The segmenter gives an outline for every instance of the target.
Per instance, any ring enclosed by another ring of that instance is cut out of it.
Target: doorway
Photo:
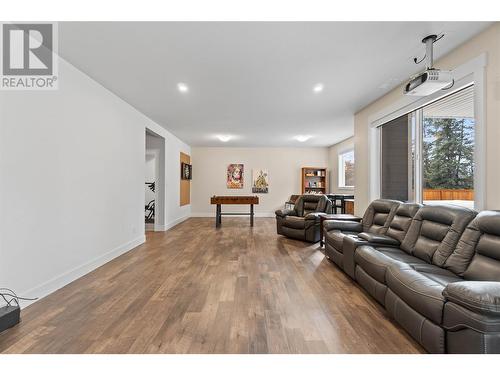
[[[156,153],[151,151],[146,150],[145,161],[145,227],[146,231],[150,231],[154,230],[155,218],[156,191],[157,176],[156,175],[156,166],[157,160]]]
[[[144,192],[144,209],[143,213],[145,226],[145,231],[160,231],[165,230],[165,138],[164,138],[148,129],[146,129],[145,136]]]

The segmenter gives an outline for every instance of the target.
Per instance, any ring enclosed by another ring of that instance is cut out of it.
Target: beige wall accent
[[[214,195],[259,195],[260,203],[255,208],[256,214],[265,216],[274,215],[275,210],[283,207],[286,200],[293,194],[300,194],[301,188],[301,166],[311,166],[328,168],[328,148],[243,148],[211,147],[192,147],[191,154],[193,166],[192,195],[191,207],[193,216],[212,216],[215,208],[210,205],[210,197]],[[244,163],[244,189],[226,189],[226,168],[229,163]],[[252,168],[266,168],[269,173],[269,194],[253,194],[251,188]],[[231,206],[226,209],[236,212],[247,211],[249,207],[237,206]]]
[[[500,163],[500,148],[498,144],[500,140],[500,24],[498,22],[480,34],[474,37],[442,58],[435,62],[435,66],[444,69],[452,69],[484,53],[488,54],[485,80],[486,102],[485,127],[486,137],[486,158],[485,173],[486,177],[485,186],[485,209],[500,209],[500,195],[497,190],[500,185],[500,175],[497,170]],[[369,134],[368,130],[370,117],[375,115],[384,109],[391,106],[403,97],[401,85],[386,95],[375,101],[355,114],[354,125],[354,137],[356,164],[355,176],[356,182],[355,192],[356,200],[355,210],[358,215],[362,214],[368,205],[370,198],[370,176],[369,172],[370,164],[370,153]]]
[[[351,193],[355,190],[352,188],[339,188],[339,175],[338,168],[339,170],[338,155],[341,153],[349,150],[354,149],[354,137],[351,137],[330,147],[328,152],[329,154],[330,176],[330,192],[339,193]]]

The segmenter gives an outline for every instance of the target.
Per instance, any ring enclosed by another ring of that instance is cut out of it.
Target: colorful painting
[[[229,164],[227,168],[227,188],[230,189],[242,189],[243,187],[244,175],[244,165],[242,164]]]
[[[264,169],[260,169],[258,168],[252,170],[252,193],[268,193],[269,184],[268,175],[268,171]]]

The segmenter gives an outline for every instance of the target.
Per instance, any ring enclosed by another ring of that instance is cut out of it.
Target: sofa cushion
[[[385,276],[387,268],[392,265],[399,264],[403,266],[407,263],[413,264],[416,263],[424,263],[423,261],[404,252],[396,248],[375,247],[368,245],[362,245],[356,249],[354,256],[355,262],[369,275],[379,282],[384,283],[386,282]]]
[[[438,267],[424,271],[417,271],[418,265],[414,266],[397,264],[399,265],[388,267],[386,274],[386,282],[390,290],[416,311],[437,324],[441,324],[445,299],[442,293],[446,286],[451,282],[462,280],[451,272],[443,270]]]
[[[283,235],[287,237],[288,237],[304,241],[305,239],[306,233],[305,229],[299,229],[282,226],[281,230]]]
[[[344,231],[332,230],[334,231],[326,232],[325,237],[325,242],[331,246],[337,251],[341,253],[342,253],[344,239],[346,236],[355,235],[358,233],[356,232]]]
[[[424,274],[424,275],[432,280],[437,282],[445,286],[451,283],[463,280],[455,274],[447,270],[437,266],[430,264],[412,264],[411,267],[415,270],[419,272]]]
[[[312,212],[315,212],[318,205],[318,203],[316,202],[311,202],[307,201],[305,202],[304,203],[304,214]]]
[[[363,217],[362,222],[363,228],[363,232],[380,233],[384,234],[387,229],[389,224],[394,216],[397,208],[401,202],[399,201],[384,199],[377,199],[372,202],[368,207]]]
[[[496,211],[483,211],[472,221],[463,235],[456,249],[445,265],[452,270],[462,271],[464,278],[468,280],[487,281],[500,281],[500,212]]]
[[[397,246],[401,243],[396,239],[386,235],[374,233],[369,233],[363,232],[358,235],[361,239],[362,239],[376,245]]]
[[[277,217],[284,217],[290,215],[296,216],[296,214],[295,210],[291,209],[278,209],[280,210],[276,210],[275,213]]]
[[[452,284],[447,286],[443,293],[444,297],[453,302],[476,312],[488,314],[500,315],[500,282],[474,281],[463,281],[461,282]]]
[[[286,216],[283,220],[283,225],[290,228],[297,229],[304,229],[305,227],[305,221],[304,217],[292,216]]]
[[[398,207],[393,218],[388,227],[386,234],[387,235],[397,240],[401,243],[406,235],[408,230],[415,215],[422,206],[422,205],[414,203],[401,203]]]
[[[386,247],[377,247],[376,249],[383,254],[388,257],[395,261],[401,262],[405,264],[411,264],[409,265],[420,264],[425,264],[425,262],[418,258],[414,256],[408,254],[398,248]]]
[[[310,195],[306,194],[300,196],[296,201],[294,206],[294,210],[297,216],[304,216],[312,212],[318,212],[331,213],[332,205],[330,201],[326,195]]]
[[[467,226],[476,214],[474,211],[458,206],[424,206],[418,210],[401,245],[401,249],[429,263],[442,267],[455,248],[462,234]]]
[[[323,223],[323,228],[325,232],[336,230],[344,232],[358,233],[362,231],[362,224],[359,222],[339,220],[325,220]]]

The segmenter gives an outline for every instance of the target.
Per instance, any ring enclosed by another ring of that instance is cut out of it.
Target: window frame
[[[338,188],[341,189],[354,189],[356,185],[346,185],[345,182],[345,167],[344,156],[352,153],[353,160],[354,162],[354,167],[355,165],[355,159],[354,148],[351,148],[344,150],[338,154]]]

